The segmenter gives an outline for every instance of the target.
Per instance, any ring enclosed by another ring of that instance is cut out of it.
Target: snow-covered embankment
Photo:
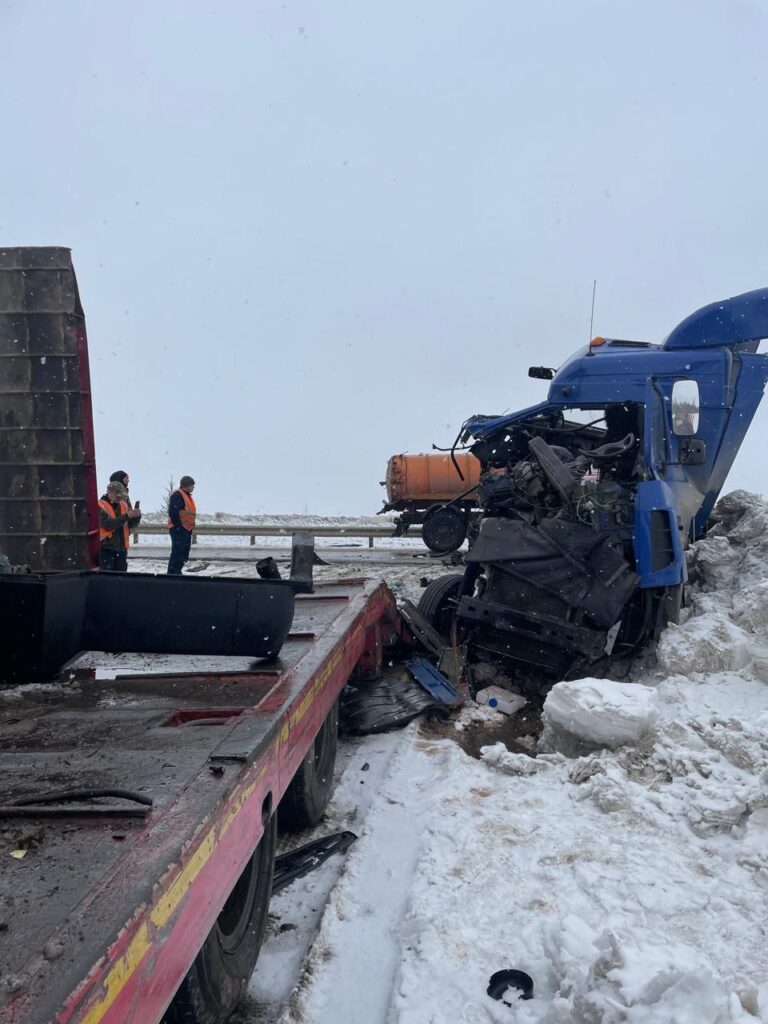
[[[663,634],[656,667],[620,684],[589,679],[556,687],[546,709],[549,750],[533,760],[496,744],[485,748],[482,762],[470,758],[451,740],[427,739],[412,725],[410,741],[394,760],[326,913],[304,982],[284,1022],[446,1024],[501,1021],[522,1024],[740,1024],[768,1019],[768,659],[768,503],[739,493],[723,500],[724,525],[697,546],[691,558],[695,584],[686,619]],[[504,966],[522,969],[534,977],[534,999],[507,1007],[484,994],[489,975]]]

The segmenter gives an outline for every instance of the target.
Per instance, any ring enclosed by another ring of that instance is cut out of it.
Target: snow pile
[[[768,686],[768,503],[738,493],[721,502],[722,524],[691,553],[692,600],[680,625],[666,630],[659,648],[658,667],[631,683],[587,680],[556,686],[546,708],[549,723],[598,748],[576,758],[556,753],[530,761],[496,743],[483,748],[481,762],[469,757],[450,739],[427,738],[411,725],[388,770],[321,926],[302,984],[282,1019],[283,1024],[350,1024],[363,1018],[371,1024],[682,1024],[768,1024]],[[507,1007],[485,995],[490,975],[503,968],[523,969],[534,979],[534,999]]]
[[[557,755],[543,755],[535,759],[523,753],[509,751],[502,741],[481,748],[481,759],[488,765],[510,775],[532,775],[560,759]]]
[[[579,680],[560,683],[553,687],[546,699],[543,713],[545,729],[543,745],[569,753],[597,747],[607,747],[614,749],[625,744],[636,743],[652,731],[658,715],[654,690],[647,686],[617,682],[605,679],[584,678]]]
[[[695,586],[692,593],[692,618],[681,627],[670,627],[662,637],[658,649],[659,664],[668,674],[747,670],[750,676],[768,682],[768,501],[739,490],[721,499],[716,509],[720,523],[705,540],[696,545],[692,552],[690,574]]]

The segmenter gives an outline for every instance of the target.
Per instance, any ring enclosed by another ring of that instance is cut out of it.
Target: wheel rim
[[[423,535],[428,546],[436,551],[450,551],[460,547],[466,535],[466,525],[462,517],[452,510],[446,509],[441,509],[428,518],[423,527]]]

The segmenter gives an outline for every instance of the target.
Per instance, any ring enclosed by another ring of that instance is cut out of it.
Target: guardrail
[[[235,524],[199,523],[193,532],[192,543],[197,543],[198,536],[249,536],[250,546],[255,546],[257,537],[272,536],[290,537],[297,532],[306,532],[313,536],[342,537],[368,537],[368,547],[373,549],[375,537],[393,539],[396,535],[394,527],[383,524],[379,527],[375,526],[334,526],[330,525],[308,526],[287,526],[283,524],[271,524],[251,523]],[[166,535],[169,529],[163,524],[146,523],[142,522],[133,533],[134,542],[138,543],[141,535]],[[408,537],[418,537],[421,533],[421,526],[410,526],[408,533]]]

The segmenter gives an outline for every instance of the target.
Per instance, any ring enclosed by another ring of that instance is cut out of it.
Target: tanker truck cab
[[[665,622],[676,617],[686,579],[685,546],[701,535],[762,396],[768,373],[768,356],[757,353],[759,340],[768,336],[768,288],[706,306],[682,322],[659,344],[598,337],[555,371],[532,367],[529,375],[551,380],[545,402],[502,417],[476,416],[464,423],[460,439],[482,463],[478,503],[484,512],[479,535],[469,553],[463,578],[435,580],[435,594],[424,594],[424,606],[442,628],[451,617],[472,660],[489,660],[535,678],[567,677],[615,654],[629,654],[657,635]]]

